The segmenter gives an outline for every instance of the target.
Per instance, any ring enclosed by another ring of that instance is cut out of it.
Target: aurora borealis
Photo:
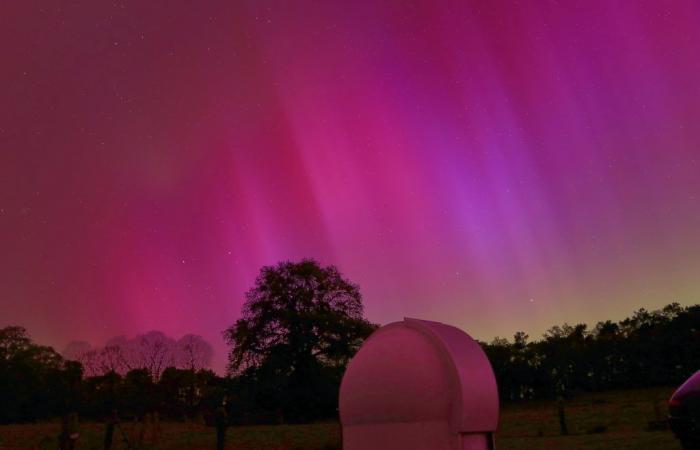
[[[408,316],[447,322],[485,340],[523,330],[537,337],[550,325],[621,318],[639,307],[656,308],[673,301],[692,305],[700,300],[700,7],[697,2],[634,1],[284,2],[17,1],[0,7],[0,256],[0,325],[23,324],[38,341],[59,347],[76,338],[99,344],[113,336],[157,329],[176,337],[193,332],[213,343],[219,369],[226,353],[220,332],[238,317],[244,294],[262,265],[308,257],[333,265],[361,286],[368,319],[382,324]]]

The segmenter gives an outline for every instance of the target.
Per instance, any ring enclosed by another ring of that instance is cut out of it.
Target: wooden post
[[[113,411],[107,420],[105,429],[104,446],[104,450],[111,450],[113,442],[114,431],[117,421],[117,415],[116,411]]]
[[[565,411],[564,406],[564,400],[562,396],[559,396],[557,401],[558,407],[558,415],[559,419],[560,431],[562,435],[568,435],[568,427],[567,427]]]
[[[226,429],[228,425],[228,418],[225,410],[223,406],[221,406],[216,409],[214,418],[216,431],[217,443],[217,450],[224,450],[225,446]]]

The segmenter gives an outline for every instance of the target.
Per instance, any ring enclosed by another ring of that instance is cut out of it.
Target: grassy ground
[[[570,435],[560,436],[557,406],[554,402],[539,401],[507,406],[502,410],[500,427],[497,437],[498,450],[513,449],[680,449],[669,430],[648,431],[649,422],[655,420],[654,402],[656,401],[662,416],[666,413],[665,401],[673,390],[662,388],[638,391],[622,391],[580,396],[566,403],[565,410]],[[268,449],[273,450],[326,450],[339,449],[340,431],[338,423],[331,422],[306,425],[256,426],[229,428],[227,449],[236,450]],[[0,449],[55,449],[59,425],[55,423],[0,426]],[[176,423],[163,423],[159,445],[144,447],[150,449],[213,449],[215,441],[213,429],[199,425]],[[77,450],[101,449],[103,424],[88,423],[81,426]],[[115,435],[116,444],[124,434],[138,434],[139,427],[123,425]],[[116,445],[112,448],[125,449],[124,445]]]
[[[570,434],[566,436],[560,436],[558,412],[556,402],[533,402],[507,406],[503,409],[497,441],[497,449],[681,449],[669,429],[649,431],[649,422],[656,420],[655,402],[662,420],[667,415],[666,402],[674,389],[667,388],[659,389],[608,392],[591,395],[581,395],[565,404],[565,413]]]

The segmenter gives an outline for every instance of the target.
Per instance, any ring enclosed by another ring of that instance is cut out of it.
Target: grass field
[[[497,449],[680,449],[669,430],[648,431],[649,422],[655,420],[654,402],[656,401],[662,416],[666,414],[665,402],[672,392],[669,387],[645,390],[609,392],[591,395],[581,395],[566,403],[565,411],[570,435],[560,436],[557,406],[554,402],[538,401],[503,407],[497,441]],[[227,449],[236,450],[268,449],[273,450],[326,450],[339,449],[340,429],[336,422],[306,425],[252,426],[228,428]],[[55,449],[59,423],[36,424],[0,426],[0,449]],[[177,423],[163,423],[159,445],[143,447],[149,449],[213,449],[215,442],[213,429],[201,425]],[[77,449],[101,449],[103,425],[94,423],[82,424]],[[121,433],[136,432],[137,427],[122,425],[115,437],[115,443],[119,442]],[[126,449],[124,445],[114,445],[115,449]]]
[[[619,391],[579,396],[566,404],[565,409],[570,436],[560,436],[558,412],[555,402],[533,402],[507,406],[503,409],[497,439],[497,449],[681,449],[670,430],[649,431],[649,422],[656,420],[655,401],[662,419],[667,415],[666,401],[674,390],[670,388],[645,390]]]

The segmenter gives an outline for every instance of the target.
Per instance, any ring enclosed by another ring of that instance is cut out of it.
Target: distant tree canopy
[[[240,376],[238,382],[251,402],[268,411],[274,410],[289,420],[308,420],[333,413],[337,407],[337,392],[344,369],[363,341],[377,327],[363,318],[362,298],[357,285],[344,278],[334,266],[321,267],[316,261],[307,259],[299,262],[282,262],[275,266],[263,267],[252,288],[247,292],[242,317],[232,326],[225,331],[225,337],[231,348],[229,359],[229,373]],[[250,390],[255,390],[255,394],[250,399]]]
[[[490,360],[497,378],[501,399],[506,401],[567,395],[578,390],[595,391],[599,390],[679,384],[700,368],[700,305],[685,307],[673,303],[657,311],[638,310],[630,317],[619,322],[601,321],[591,330],[584,324],[556,326],[549,329],[539,341],[528,342],[528,335],[517,332],[512,343],[506,339],[496,338],[489,344],[482,344]]]
[[[82,369],[80,364],[66,361],[50,347],[35,344],[23,327],[10,326],[0,329],[0,423],[25,421],[58,414],[73,407],[79,400],[79,388],[82,377]]]
[[[208,416],[225,402],[231,422],[305,421],[336,415],[339,384],[348,361],[375,326],[362,318],[362,305],[358,287],[342,277],[334,267],[322,267],[309,260],[263,268],[253,288],[248,292],[243,317],[225,332],[231,348],[229,377],[219,377],[207,368],[211,347],[199,337],[189,334],[177,341],[155,331],[130,339],[117,337],[98,349],[84,342],[73,343],[64,351],[65,359],[50,347],[35,344],[22,326],[0,327],[0,423],[43,420],[72,412],[91,419],[105,419],[117,411],[120,418],[131,420],[153,411],[170,420]],[[497,338],[483,347],[493,367],[502,401],[513,401],[571,395],[581,390],[592,391],[657,386],[677,386],[700,367],[700,305],[684,307],[674,303],[656,311],[638,310],[625,320],[600,322],[590,329],[585,324],[554,326],[535,342],[522,332],[517,332],[512,340]]]
[[[87,342],[74,342],[64,350],[65,359],[52,348],[34,343],[24,328],[15,325],[0,329],[0,423],[35,421],[75,412],[84,417],[103,419],[112,415],[115,410],[124,418],[138,418],[149,412],[159,412],[162,417],[180,419],[193,416],[200,412],[212,411],[223,402],[226,381],[207,369],[212,347],[200,337],[188,334],[176,342],[159,332],[150,332],[132,339],[118,338],[102,349],[93,349]],[[93,365],[94,373],[86,374],[83,370],[83,362]]]
[[[133,369],[145,369],[154,380],[158,380],[165,369],[171,367],[195,371],[209,368],[213,352],[211,345],[198,335],[188,334],[176,341],[159,331],[151,331],[144,334],[138,335],[131,339],[121,336],[110,339],[104,347],[93,347],[85,341],[72,341],[61,354],[67,359],[77,361],[81,363],[87,376],[98,376],[113,372],[123,375]]]

